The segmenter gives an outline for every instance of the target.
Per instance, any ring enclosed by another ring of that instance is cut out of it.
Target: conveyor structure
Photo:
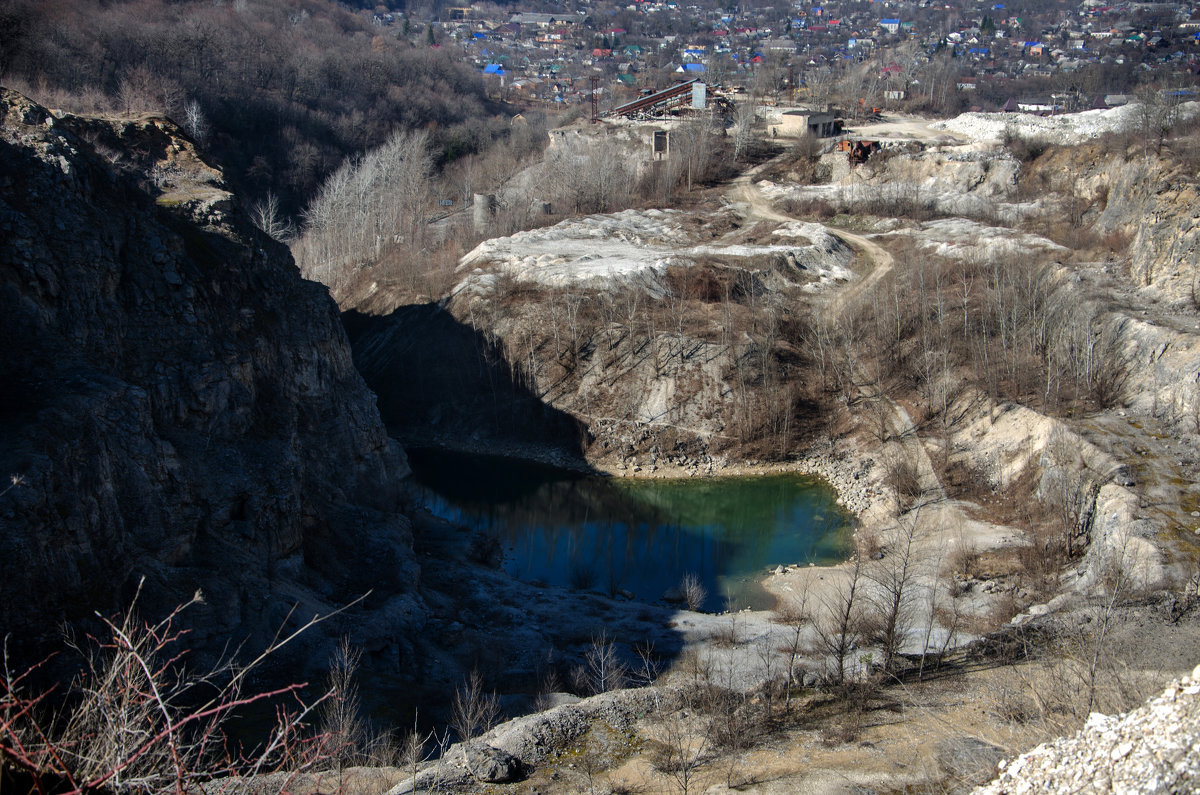
[[[694,85],[701,82],[699,79],[692,79],[617,107],[612,110],[611,114],[629,116],[661,106],[665,107],[684,101],[690,100]]]

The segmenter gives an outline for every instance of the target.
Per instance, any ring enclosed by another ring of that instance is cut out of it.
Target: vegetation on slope
[[[12,0],[0,12],[0,79],[48,106],[74,111],[120,114],[165,113],[186,127],[193,137],[221,161],[236,187],[254,197],[276,194],[285,213],[293,214],[345,159],[381,145],[398,129],[429,129],[434,158],[442,163],[485,147],[508,123],[493,117],[500,110],[488,102],[478,73],[443,50],[413,46],[373,29],[366,16],[354,14],[332,0],[246,0],[236,3],[137,1],[110,3],[97,0]]]

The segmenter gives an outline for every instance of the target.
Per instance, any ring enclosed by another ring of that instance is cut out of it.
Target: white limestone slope
[[[462,258],[459,268],[465,275],[455,291],[488,289],[499,274],[549,287],[575,286],[602,289],[623,284],[639,284],[654,293],[664,292],[658,280],[668,267],[715,261],[755,268],[782,261],[805,274],[804,282],[842,281],[851,278],[852,253],[840,240],[818,224],[790,221],[771,232],[769,242],[758,243],[705,233],[707,223],[718,219],[681,211],[651,209],[572,218],[551,226],[484,241]]]
[[[944,130],[977,141],[1001,141],[1008,132],[1019,138],[1042,140],[1052,143],[1070,145],[1111,132],[1135,131],[1141,123],[1142,106],[1136,102],[1106,110],[1093,110],[1049,116],[1041,116],[1029,113],[966,113],[952,119],[930,125],[934,129]],[[1181,104],[1178,111],[1183,118],[1200,113],[1200,103],[1190,102]]]

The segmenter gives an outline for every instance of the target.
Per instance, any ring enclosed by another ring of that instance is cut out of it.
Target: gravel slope
[[[1200,791],[1200,665],[1189,676],[1173,683],[1160,695],[1143,706],[1124,715],[1112,717],[1093,712],[1084,728],[1075,735],[1044,744],[1008,763],[999,777],[989,784],[974,791],[977,795],[1016,795],[1020,793],[1179,793]]]

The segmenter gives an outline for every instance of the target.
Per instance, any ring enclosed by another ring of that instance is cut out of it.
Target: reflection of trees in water
[[[434,512],[456,522],[491,532],[515,550],[509,569],[517,576],[580,589],[594,589],[613,595],[624,588],[650,600],[658,598],[690,571],[700,576],[710,591],[709,609],[721,607],[721,595],[731,576],[744,577],[776,563],[823,562],[844,557],[843,527],[847,524],[830,491],[811,481],[789,475],[709,481],[619,481],[584,477],[547,467],[499,459],[418,453],[412,455],[414,469],[423,484],[427,503]]]

